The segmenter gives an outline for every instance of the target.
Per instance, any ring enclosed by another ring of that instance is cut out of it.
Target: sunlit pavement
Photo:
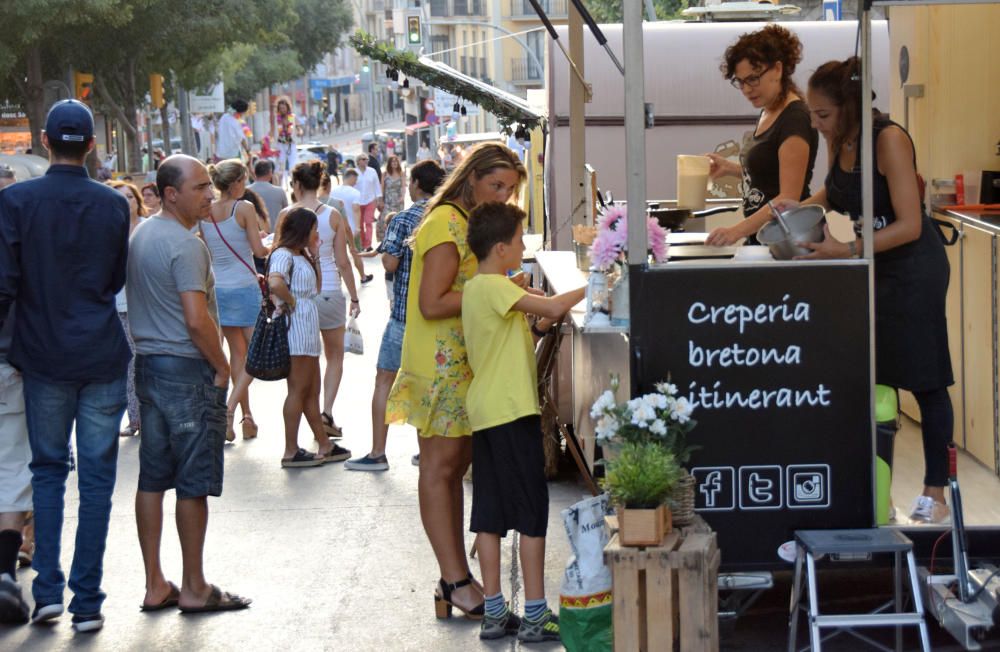
[[[438,575],[434,557],[421,527],[416,489],[418,470],[409,461],[417,447],[415,431],[408,427],[392,427],[388,445],[389,471],[380,473],[351,472],[340,463],[290,471],[280,467],[283,444],[281,414],[285,382],[257,382],[251,388],[252,409],[261,429],[258,440],[227,445],[224,494],[211,502],[205,558],[206,577],[220,588],[253,598],[253,606],[241,612],[183,616],[173,610],[148,614],[138,611],[144,592],[144,573],[135,531],[133,503],[138,473],[138,439],[122,439],[102,588],[109,594],[104,606],[105,628],[97,634],[74,634],[68,613],[51,626],[0,627],[0,650],[57,650],[74,648],[106,650],[454,650],[511,648],[511,638],[488,645],[478,641],[478,623],[456,618],[443,622],[434,619],[433,591]],[[376,280],[361,288],[362,316],[358,319],[366,340],[364,356],[346,355],[344,380],[335,407],[336,420],[345,428],[344,445],[358,455],[370,450],[370,404],[378,347],[388,313],[383,274],[376,259],[365,259]],[[546,591],[555,607],[568,548],[558,511],[579,499],[584,490],[573,481],[552,483]],[[162,558],[169,579],[180,583],[180,550],[176,535],[172,494],[167,495]],[[77,520],[76,474],[70,474],[63,542],[63,568],[68,573]],[[510,597],[510,537],[504,543],[504,591]],[[19,571],[19,580],[30,603],[31,569]],[[300,444],[316,449],[304,421],[300,429]],[[471,485],[466,482],[466,499],[471,502]],[[531,649],[559,649],[534,645]],[[65,604],[73,597],[67,589]],[[516,597],[523,607],[523,592]]]

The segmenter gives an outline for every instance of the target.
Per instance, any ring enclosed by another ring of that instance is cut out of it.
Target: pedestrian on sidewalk
[[[415,227],[421,221],[428,201],[438,189],[444,179],[444,171],[435,161],[424,161],[415,165],[410,171],[409,193],[412,203],[410,207],[393,217],[388,226],[385,239],[380,243],[382,265],[388,274],[394,274],[391,315],[383,334],[377,360],[375,385],[372,400],[372,449],[368,455],[347,461],[344,466],[350,470],[365,471],[388,470],[389,466],[385,453],[388,429],[386,422],[386,401],[399,369],[406,321],[407,297],[412,261],[412,250],[408,242]]]
[[[265,202],[268,217],[273,219],[285,208],[289,205],[288,196],[284,189],[274,184],[274,163],[269,160],[261,160],[256,163],[254,167],[255,182],[246,187],[257,194]]]
[[[364,252],[372,249],[373,227],[376,209],[382,210],[383,204],[381,181],[375,169],[369,166],[370,157],[363,154],[358,157],[358,172],[357,189],[360,194],[359,202],[361,209],[360,224],[361,248]]]
[[[321,416],[320,403],[321,389],[319,359],[321,352],[320,315],[316,300],[322,290],[322,278],[319,260],[320,246],[319,225],[315,209],[326,208],[315,196],[326,165],[319,161],[302,162],[293,170],[292,185],[296,197],[302,198],[291,206],[281,218],[268,268],[268,279],[276,307],[290,319],[288,336],[292,367],[287,380],[288,392],[283,409],[285,429],[285,451],[282,460],[282,467],[307,467],[349,459],[350,451],[331,442]],[[304,416],[319,446],[315,455],[298,446],[298,428]],[[356,292],[352,292],[352,298],[357,299]]]
[[[301,169],[294,179],[296,196],[301,198],[297,205],[315,210],[320,241],[318,253],[322,290],[315,300],[319,318],[319,326],[326,364],[322,385],[323,400],[321,416],[324,430],[329,437],[339,438],[343,436],[341,428],[337,426],[333,417],[333,407],[341,381],[343,371],[345,326],[348,312],[354,317],[361,313],[348,245],[350,234],[346,221],[338,210],[320,200],[318,193],[323,187],[329,194],[329,175],[322,171],[322,163],[300,164]],[[350,300],[349,312],[341,286],[346,286]],[[317,171],[322,175],[319,189],[315,187]],[[329,202],[341,202],[328,197]]]
[[[0,318],[4,318],[16,297],[18,307],[8,362],[22,373],[26,417],[32,456],[31,465],[36,538],[33,622],[56,619],[62,614],[66,580],[60,565],[65,486],[71,459],[69,438],[75,423],[80,499],[76,543],[69,580],[74,596],[69,606],[77,631],[94,631],[103,627],[102,605],[106,596],[100,587],[117,462],[119,427],[126,403],[126,372],[131,352],[116,310],[114,296],[125,284],[129,223],[128,201],[112,189],[88,178],[84,161],[95,146],[93,117],[88,107],[75,99],[55,103],[47,115],[43,142],[49,151],[50,165],[45,176],[21,182],[0,191]]]
[[[138,434],[140,427],[140,417],[138,400],[135,388],[134,343],[131,337],[128,320],[126,289],[124,288],[116,294],[116,308],[129,344],[131,355],[128,367],[127,394],[127,408],[128,426],[120,431],[120,436],[128,437]],[[129,232],[130,236],[135,229],[145,218],[147,211],[140,194],[133,183],[115,180],[106,183],[123,195],[129,203],[130,217]]]
[[[284,95],[276,102],[275,122],[278,157],[278,164],[277,168],[280,182],[285,182],[297,163],[297,152],[295,144],[296,130],[296,118],[290,107],[291,100]]]
[[[456,606],[470,618],[483,617],[483,592],[470,575],[464,548],[462,480],[471,460],[471,429],[465,407],[466,394],[472,375],[466,354],[461,321],[461,302],[464,285],[476,272],[477,264],[466,240],[468,211],[487,201],[507,201],[516,194],[528,175],[516,155],[500,143],[483,143],[449,176],[428,205],[424,218],[413,234],[413,253],[402,356],[398,375],[387,400],[386,423],[409,423],[417,429],[420,447],[418,492],[422,522],[440,568],[440,581],[435,596],[436,606]]]
[[[245,154],[249,161],[250,155],[250,150],[241,120],[242,114],[248,110],[248,104],[245,100],[237,99],[231,105],[230,110],[223,114],[218,121],[214,161],[219,161],[232,158],[241,158]]]
[[[552,297],[534,295],[510,280],[509,273],[520,271],[524,245],[522,238],[525,213],[515,205],[490,201],[475,208],[469,216],[468,243],[478,261],[478,273],[466,283],[462,296],[462,321],[472,378],[467,397],[468,416],[472,428],[473,498],[470,530],[477,533],[476,544],[485,595],[485,612],[480,631],[480,639],[493,639],[516,633],[521,642],[560,641],[558,617],[548,608],[544,591],[545,538],[548,520],[548,495],[538,394],[534,333],[540,339],[549,328],[584,297],[584,287]],[[505,602],[500,583],[500,540],[512,529],[520,533],[520,555],[525,591],[524,619],[512,613]],[[529,331],[528,314],[537,316]]]
[[[349,167],[344,173],[343,184],[333,188],[328,192],[331,198],[341,201],[345,207],[342,214],[347,221],[349,232],[349,238],[348,245],[362,284],[366,284],[373,279],[373,275],[365,273],[364,267],[358,251],[359,242],[357,237],[359,226],[362,220],[361,202],[361,195],[356,187],[359,177],[358,170]]]
[[[237,159],[229,159],[208,167],[209,176],[220,195],[212,204],[207,217],[198,222],[199,232],[210,252],[215,282],[219,321],[224,338],[228,346],[233,388],[227,404],[226,441],[233,442],[236,436],[233,426],[237,404],[242,408],[241,426],[244,440],[256,438],[258,427],[252,416],[248,390],[253,378],[245,372],[246,355],[261,303],[261,290],[253,257],[265,258],[269,252],[262,242],[256,211],[251,203],[242,199],[246,190],[249,174],[247,167]]]
[[[177,606],[183,613],[245,609],[252,601],[224,591],[206,581],[203,571],[203,555],[208,516],[207,496],[221,496],[223,481],[226,393],[231,370],[221,346],[215,286],[210,253],[205,243],[192,232],[201,217],[209,212],[214,195],[208,170],[200,161],[184,154],[168,157],[157,171],[157,182],[163,210],[139,226],[133,236],[127,286],[132,332],[136,347],[136,378],[143,426],[139,456],[139,475],[135,506],[138,537],[145,567],[146,589],[141,609],[149,612]],[[181,547],[183,564],[180,588],[166,579],[160,560],[164,492],[174,488],[176,497],[176,525]]]
[[[14,310],[13,304],[0,332],[0,624],[23,624],[28,622],[30,611],[17,580],[17,571],[20,551],[26,540],[22,533],[32,507],[31,472],[29,468],[31,456],[24,406],[22,377],[20,373],[7,362],[14,329]]]
[[[390,156],[387,160],[385,172],[382,179],[383,208],[377,221],[376,236],[380,243],[383,238],[386,227],[386,216],[390,213],[398,213],[404,209],[404,194],[406,187],[406,174],[403,170],[398,157]]]

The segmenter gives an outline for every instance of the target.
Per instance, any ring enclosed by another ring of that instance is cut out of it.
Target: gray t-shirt
[[[137,355],[170,355],[192,358],[204,358],[192,341],[186,325],[180,296],[181,292],[194,291],[205,292],[211,317],[218,323],[215,283],[209,251],[204,243],[178,222],[169,218],[155,216],[137,226],[130,240],[129,258],[126,283],[130,327]]]
[[[281,210],[289,205],[288,197],[284,190],[268,182],[257,181],[246,187],[258,194],[264,202],[272,228],[274,228],[277,217]]]

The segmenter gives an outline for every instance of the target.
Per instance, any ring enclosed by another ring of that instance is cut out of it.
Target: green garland
[[[499,119],[502,133],[511,134],[521,125],[530,130],[540,125],[541,119],[506,101],[462,80],[454,78],[420,62],[417,56],[410,51],[398,50],[385,43],[379,42],[371,35],[359,30],[349,38],[350,43],[359,54],[377,60],[409,77],[418,79],[430,86],[444,90],[495,115]]]

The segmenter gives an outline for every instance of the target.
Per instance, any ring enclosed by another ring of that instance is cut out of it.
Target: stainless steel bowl
[[[757,233],[757,238],[760,243],[768,246],[775,260],[788,260],[798,256],[808,255],[812,251],[797,244],[807,242],[821,242],[824,237],[824,223],[825,211],[821,205],[805,205],[781,213],[783,219],[789,230],[787,234],[778,221],[772,220],[763,226]]]

